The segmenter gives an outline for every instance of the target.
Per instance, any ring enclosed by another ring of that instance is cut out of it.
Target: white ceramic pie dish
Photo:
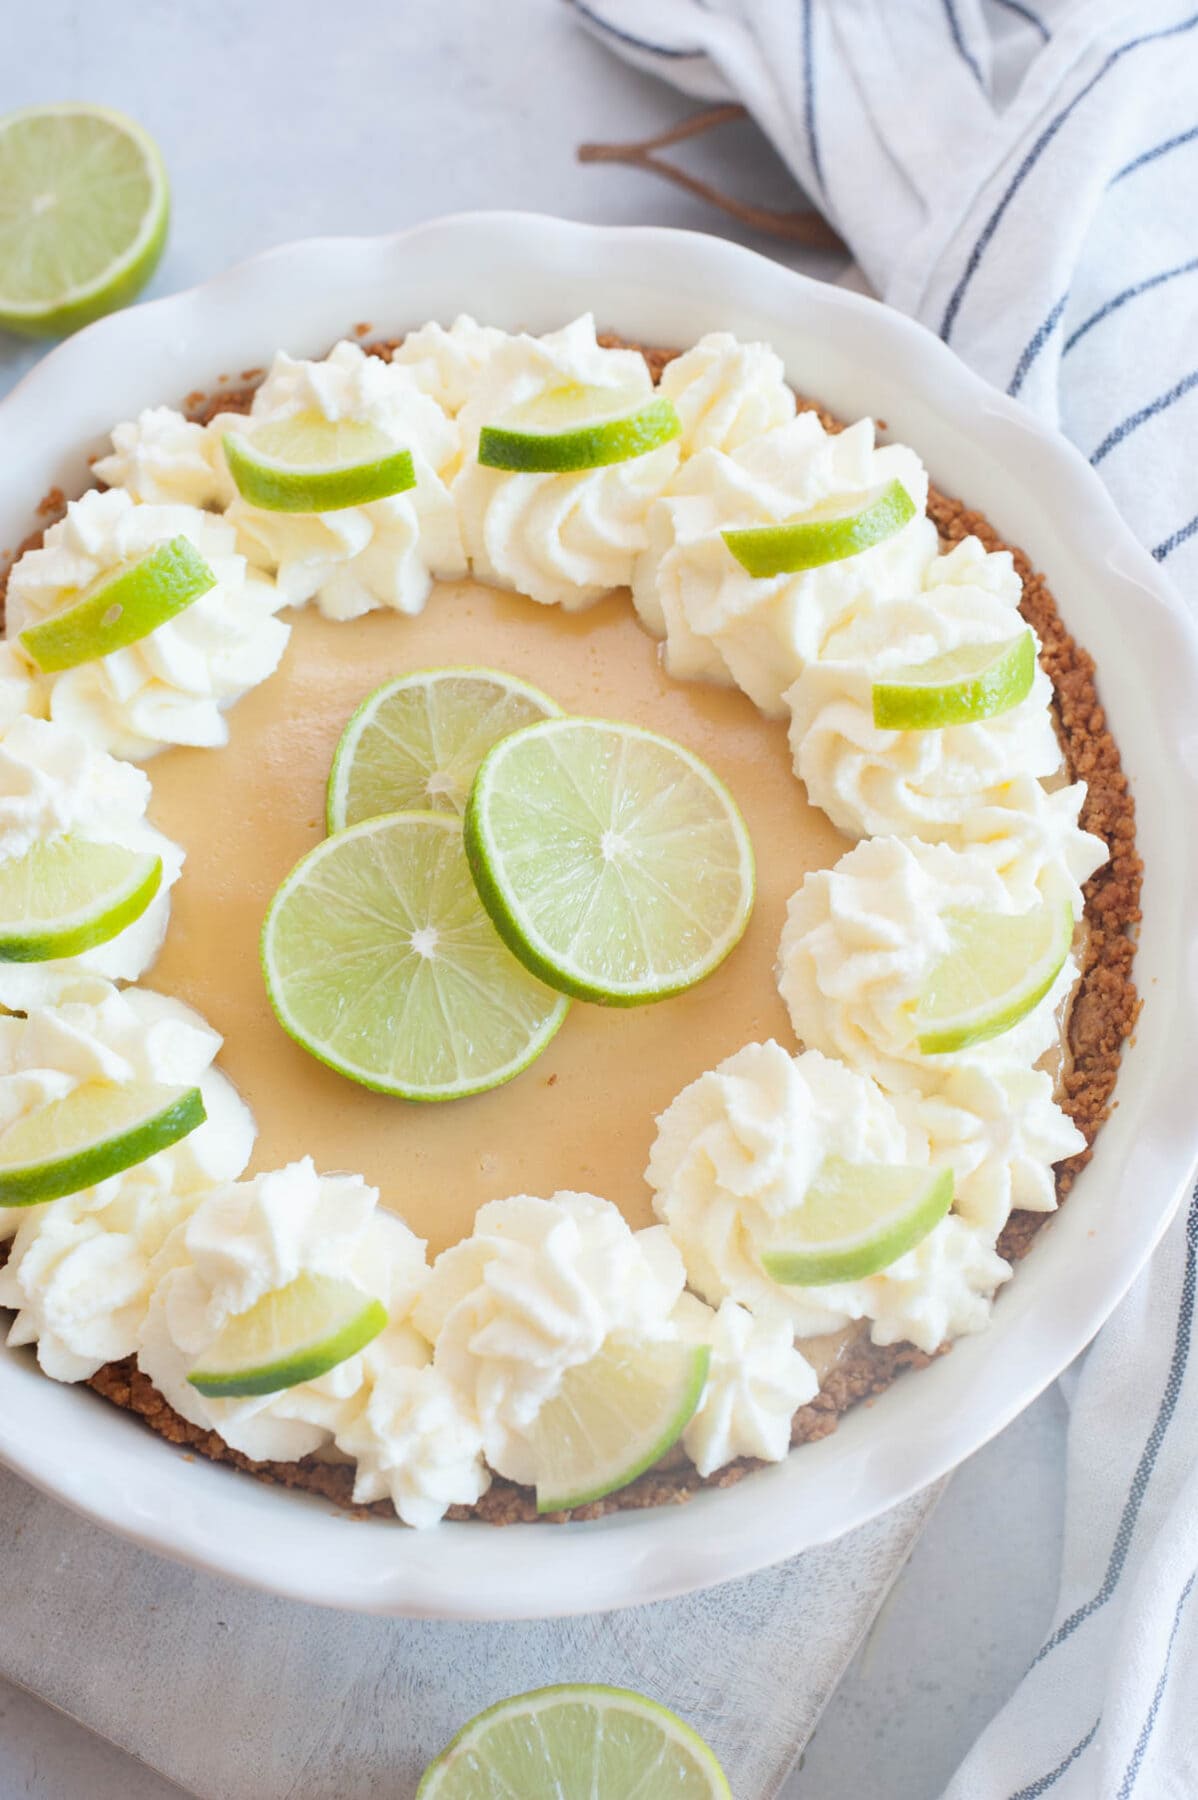
[[[1191,1081],[1198,1058],[1198,832],[1198,733],[1193,724],[1198,638],[1174,595],[1077,452],[967,370],[931,333],[872,301],[807,279],[722,240],[677,231],[592,228],[536,216],[492,213],[444,219],[389,238],[312,240],[275,250],[191,291],[105,319],[57,348],[0,407],[0,544],[12,547],[29,530],[35,501],[57,483],[70,494],[86,483],[87,459],[116,420],[267,360],[277,347],[316,355],[360,320],[387,334],[464,310],[507,328],[549,329],[590,308],[601,326],[643,342],[684,346],[716,327],[767,340],[782,354],[792,381],[844,417],[872,413],[920,451],[938,485],[977,506],[1047,574],[1067,625],[1097,659],[1101,692],[1134,789],[1146,876],[1143,932],[1135,970],[1145,1005],[1094,1160],[997,1303],[991,1329],[845,1418],[837,1433],[729,1489],[706,1491],[690,1504],[561,1528],[452,1524],[427,1534],[351,1517],[180,1454],[86,1390],[48,1382],[26,1353],[0,1350],[0,1459],[51,1494],[144,1545],[253,1585],[307,1601],[384,1613],[465,1618],[549,1616],[642,1603],[732,1578],[842,1534],[941,1476],[1003,1427],[1078,1353],[1115,1306],[1159,1238],[1192,1176],[1196,1142]]]

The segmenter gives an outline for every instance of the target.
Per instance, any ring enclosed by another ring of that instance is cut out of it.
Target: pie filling
[[[558,472],[545,459],[628,450],[618,412],[653,392],[641,353],[600,344],[586,318],[540,340],[473,325],[426,326],[380,356],[343,343],[320,363],[278,356],[249,413],[197,423],[163,406],[116,428],[100,479],[11,569],[0,675],[0,866],[67,835],[162,856],[160,891],[137,921],[78,954],[0,963],[0,1159],[8,1131],[91,1082],[200,1089],[207,1122],[119,1171],[40,1205],[0,1207],[0,1301],[50,1377],[95,1383],[176,1437],[425,1526],[475,1507],[488,1517],[525,1516],[547,1463],[546,1426],[602,1356],[673,1367],[662,1346],[691,1347],[699,1376],[649,1475],[578,1492],[579,1509],[668,1498],[819,1434],[845,1403],[988,1321],[994,1294],[1093,1138],[1136,1005],[1128,974],[1138,881],[1126,784],[1094,710],[1092,676],[1031,572],[934,493],[914,451],[798,410],[773,352],[717,333],[664,367],[678,430],[642,451]],[[281,1031],[258,966],[262,916],[287,873],[325,836],[325,786],[338,737],[361,698],[395,673],[466,664],[524,678],[572,714],[641,723],[695,751],[732,790],[756,847],[757,896],[747,935],[712,976],[675,998],[630,1009],[576,1003],[546,1050],[512,1083],[449,1105],[415,1105],[354,1085]],[[921,1050],[920,1009],[964,918],[1006,918],[1052,904],[1077,923],[1072,951],[1013,1018]],[[47,675],[20,641],[94,583],[183,535],[213,572],[209,590],[133,642]],[[235,425],[253,450],[254,428],[411,454],[407,488],[316,514],[256,505],[235,489],[221,444]],[[907,1170],[914,1222],[881,1264],[780,1279],[833,1169]],[[254,1392],[219,1393],[221,1357],[271,1298],[320,1281],[338,1283],[348,1349]],[[988,662],[1011,671],[1007,696],[947,696],[945,726],[884,730],[873,711],[879,683],[906,705],[913,678]],[[582,394],[600,422],[555,451],[525,429],[576,411]],[[479,463],[479,439],[506,421],[505,457],[539,459],[536,473]],[[1032,623],[1042,659],[1017,692],[1018,642]],[[356,1345],[353,1295],[386,1326]],[[935,1181],[919,1178],[952,1170],[951,1211]]]

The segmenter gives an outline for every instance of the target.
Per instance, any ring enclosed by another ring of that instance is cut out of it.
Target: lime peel
[[[764,1272],[781,1284],[821,1285],[865,1279],[881,1271],[919,1243],[950,1210],[955,1190],[952,1169],[854,1163],[831,1157],[818,1169],[801,1206],[776,1222],[770,1247],[760,1253]]]
[[[365,1348],[387,1327],[388,1313],[382,1302],[349,1280],[306,1271],[282,1289],[270,1292],[244,1313],[234,1316],[186,1379],[207,1398],[233,1398],[269,1395],[320,1378]]]
[[[874,683],[872,694],[873,722],[877,728],[891,730],[930,730],[975,722],[1007,712],[1022,702],[1032,690],[1036,667],[1036,639],[1029,629],[1006,643],[965,646],[906,669],[889,671],[885,680]]]
[[[965,908],[945,916],[954,942],[930,974],[912,1014],[918,1049],[924,1055],[948,1054],[993,1039],[1018,1025],[1052,989],[1071,951],[1075,927],[1071,901],[1055,883],[1047,896],[1027,912],[1007,915]]]
[[[22,647],[44,673],[55,673],[92,661],[139,641],[182,612],[217,584],[217,576],[187,537],[180,534],[156,546],[134,562],[104,573],[62,608],[18,634]]]
[[[511,415],[505,425],[484,426],[479,433],[478,461],[481,466],[517,473],[565,473],[589,470],[628,461],[658,449],[681,434],[681,422],[671,400],[659,395],[639,405],[630,398],[622,403],[632,408],[618,415],[587,419],[581,423],[550,430],[543,421],[600,408],[605,397],[601,392],[579,389],[546,396]]]
[[[221,440],[230,473],[242,499],[260,510],[298,514],[331,512],[378,501],[414,488],[417,480],[412,455],[369,424],[356,421],[331,421],[314,411],[259,425],[251,433],[227,432]]]
[[[142,915],[160,889],[164,867],[158,855],[66,836],[35,842],[25,854],[0,861],[0,963],[28,963],[77,956],[114,938]]]
[[[0,1206],[32,1205],[74,1194],[135,1166],[186,1137],[207,1119],[200,1090],[146,1083],[89,1082],[17,1119],[0,1136]]]
[[[809,516],[772,525],[724,529],[721,534],[730,552],[751,576],[762,579],[795,573],[852,557],[896,535],[916,514],[916,506],[902,483],[894,478],[868,504],[854,512],[832,516]]]

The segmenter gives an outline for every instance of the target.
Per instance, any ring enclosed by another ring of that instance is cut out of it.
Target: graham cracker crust
[[[1062,1105],[1086,1139],[1086,1149],[1057,1167],[1057,1200],[1063,1202],[1081,1168],[1089,1161],[1097,1132],[1110,1111],[1123,1045],[1132,1032],[1140,1005],[1132,974],[1143,867],[1135,847],[1134,802],[1099,698],[1093,661],[1066,630],[1049,587],[1020,548],[1005,541],[983,515],[932,486],[927,510],[948,545],[975,534],[988,550],[1010,550],[1024,585],[1020,610],[1042,642],[1041,663],[1053,682],[1056,723],[1070,778],[1089,784],[1080,823],[1108,843],[1111,859],[1085,886],[1085,917],[1088,928],[1080,977],[1068,1021],[1069,1067],[1063,1079]],[[133,1414],[172,1445],[286,1488],[298,1489],[361,1515],[396,1516],[389,1502],[353,1507],[353,1465],[312,1457],[293,1463],[257,1462],[228,1447],[218,1435],[182,1420],[130,1358],[103,1367],[88,1384],[98,1395]],[[595,1519],[614,1511],[680,1504],[705,1487],[729,1487],[762,1464],[743,1458],[703,1479],[677,1449],[652,1470],[615,1495],[574,1511],[538,1516],[533,1492],[499,1477],[476,1507],[451,1507],[449,1519],[477,1518],[494,1525]],[[933,1358],[908,1344],[883,1347],[856,1338],[826,1377],[816,1398],[794,1415],[791,1444],[810,1443],[833,1433],[843,1412],[880,1394],[904,1371],[925,1367]],[[183,405],[189,417],[204,424],[219,412],[247,412],[263,370],[244,371],[237,387],[189,395]],[[1023,1258],[1049,1214],[1014,1212],[999,1239],[999,1252],[1011,1262]],[[10,559],[38,546],[46,529],[65,512],[65,495],[54,489],[38,506],[39,524]],[[605,346],[640,348],[655,382],[678,351],[632,346],[610,333],[599,338]],[[816,402],[799,396],[799,410],[815,410],[829,432],[844,426]],[[401,339],[369,344],[370,351],[387,359]],[[0,572],[0,619],[7,582],[7,568]],[[362,324],[353,333],[361,340],[372,328]]]

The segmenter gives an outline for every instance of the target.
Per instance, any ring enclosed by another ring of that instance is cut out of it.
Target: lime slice
[[[733,949],[746,928],[754,900],[754,859],[749,835],[733,798],[711,770],[686,748],[637,726],[601,720],[561,718],[528,727],[500,742],[481,763],[464,820],[467,853],[480,894],[502,938],[526,966],[552,986],[582,998],[616,1006],[661,1000],[690,987],[713,971]]]
[[[672,402],[660,395],[646,401],[641,391],[625,392],[588,388],[580,384],[566,384],[511,412],[502,425],[484,427],[479,434],[478,460],[481,465],[514,472],[559,473],[592,469],[627,461],[657,449],[679,435],[682,427]]]
[[[0,119],[0,326],[32,336],[65,334],[131,301],[150,278],[164,246],[168,222],[168,183],[157,146],[142,128],[114,110],[80,103],[28,107]]]
[[[473,1719],[425,1772],[415,1800],[731,1800],[731,1789],[710,1748],[674,1713],[630,1690],[585,1684],[549,1687],[500,1702]]]
[[[143,914],[160,887],[163,871],[160,857],[113,845],[98,844],[68,836],[35,843],[24,855],[0,861],[0,962],[35,962],[74,956],[112,939]]]
[[[912,1015],[921,1054],[951,1053],[998,1036],[1019,1023],[1052,988],[1070,952],[1075,928],[1072,907],[1068,899],[1054,892],[1030,910],[1015,916],[963,909],[947,916],[953,947],[932,970]]]
[[[873,684],[873,723],[883,730],[930,730],[974,722],[1006,712],[1024,700],[1031,691],[1036,667],[1036,644],[1030,629],[1007,643],[965,646],[906,669],[891,671],[886,681]]]
[[[627,1485],[655,1463],[677,1442],[700,1402],[707,1378],[710,1354],[708,1347],[674,1342],[642,1342],[613,1338],[591,1359],[566,1371],[559,1392],[540,1409],[532,1435],[538,1514],[553,1513],[587,1505]]]
[[[261,510],[289,513],[329,512],[365,504],[408,490],[417,484],[411,451],[397,447],[387,435],[366,423],[349,420],[332,422],[314,410],[256,427],[251,437],[235,431],[224,435],[222,441],[229,470],[242,498]]]
[[[206,1398],[228,1398],[267,1395],[318,1379],[360,1351],[384,1330],[388,1321],[387,1307],[349,1280],[306,1272],[283,1288],[267,1294],[247,1311],[230,1319],[203,1359],[203,1367],[194,1367],[186,1379]]]
[[[44,673],[59,672],[104,656],[140,640],[183,611],[216,584],[217,577],[187,537],[180,535],[160,544],[135,561],[100,576],[58,612],[20,632],[19,642]]]
[[[722,537],[737,561],[754,577],[766,578],[798,572],[851,557],[895,535],[915,516],[916,508],[905,488],[896,478],[886,485],[869,503],[855,512],[830,514],[816,510],[806,517],[774,525],[723,530]]]
[[[829,1157],[817,1173],[800,1208],[776,1221],[775,1245],[760,1254],[764,1272],[782,1284],[818,1285],[862,1279],[881,1271],[922,1240],[950,1210],[955,1186],[951,1169],[860,1164]]]
[[[271,903],[262,932],[262,960],[268,995],[283,1028],[309,1053],[361,1085],[412,1100],[440,1102],[487,1090],[513,1078],[541,1053],[564,1019],[569,1003],[534,979],[504,948],[477,897],[464,854],[460,823],[446,814],[408,812],[363,821],[317,845],[292,871]]]
[[[117,1084],[91,1081],[17,1119],[0,1136],[0,1206],[33,1205],[78,1192],[140,1163],[186,1137],[206,1120],[200,1089],[145,1083]]]
[[[477,667],[416,672],[398,678],[375,690],[355,711],[339,741],[330,777],[327,804],[327,827],[332,833],[361,820],[389,812],[424,809],[462,814],[477,769],[487,752],[510,732],[548,716],[561,716],[557,704],[531,686],[506,674]]]

